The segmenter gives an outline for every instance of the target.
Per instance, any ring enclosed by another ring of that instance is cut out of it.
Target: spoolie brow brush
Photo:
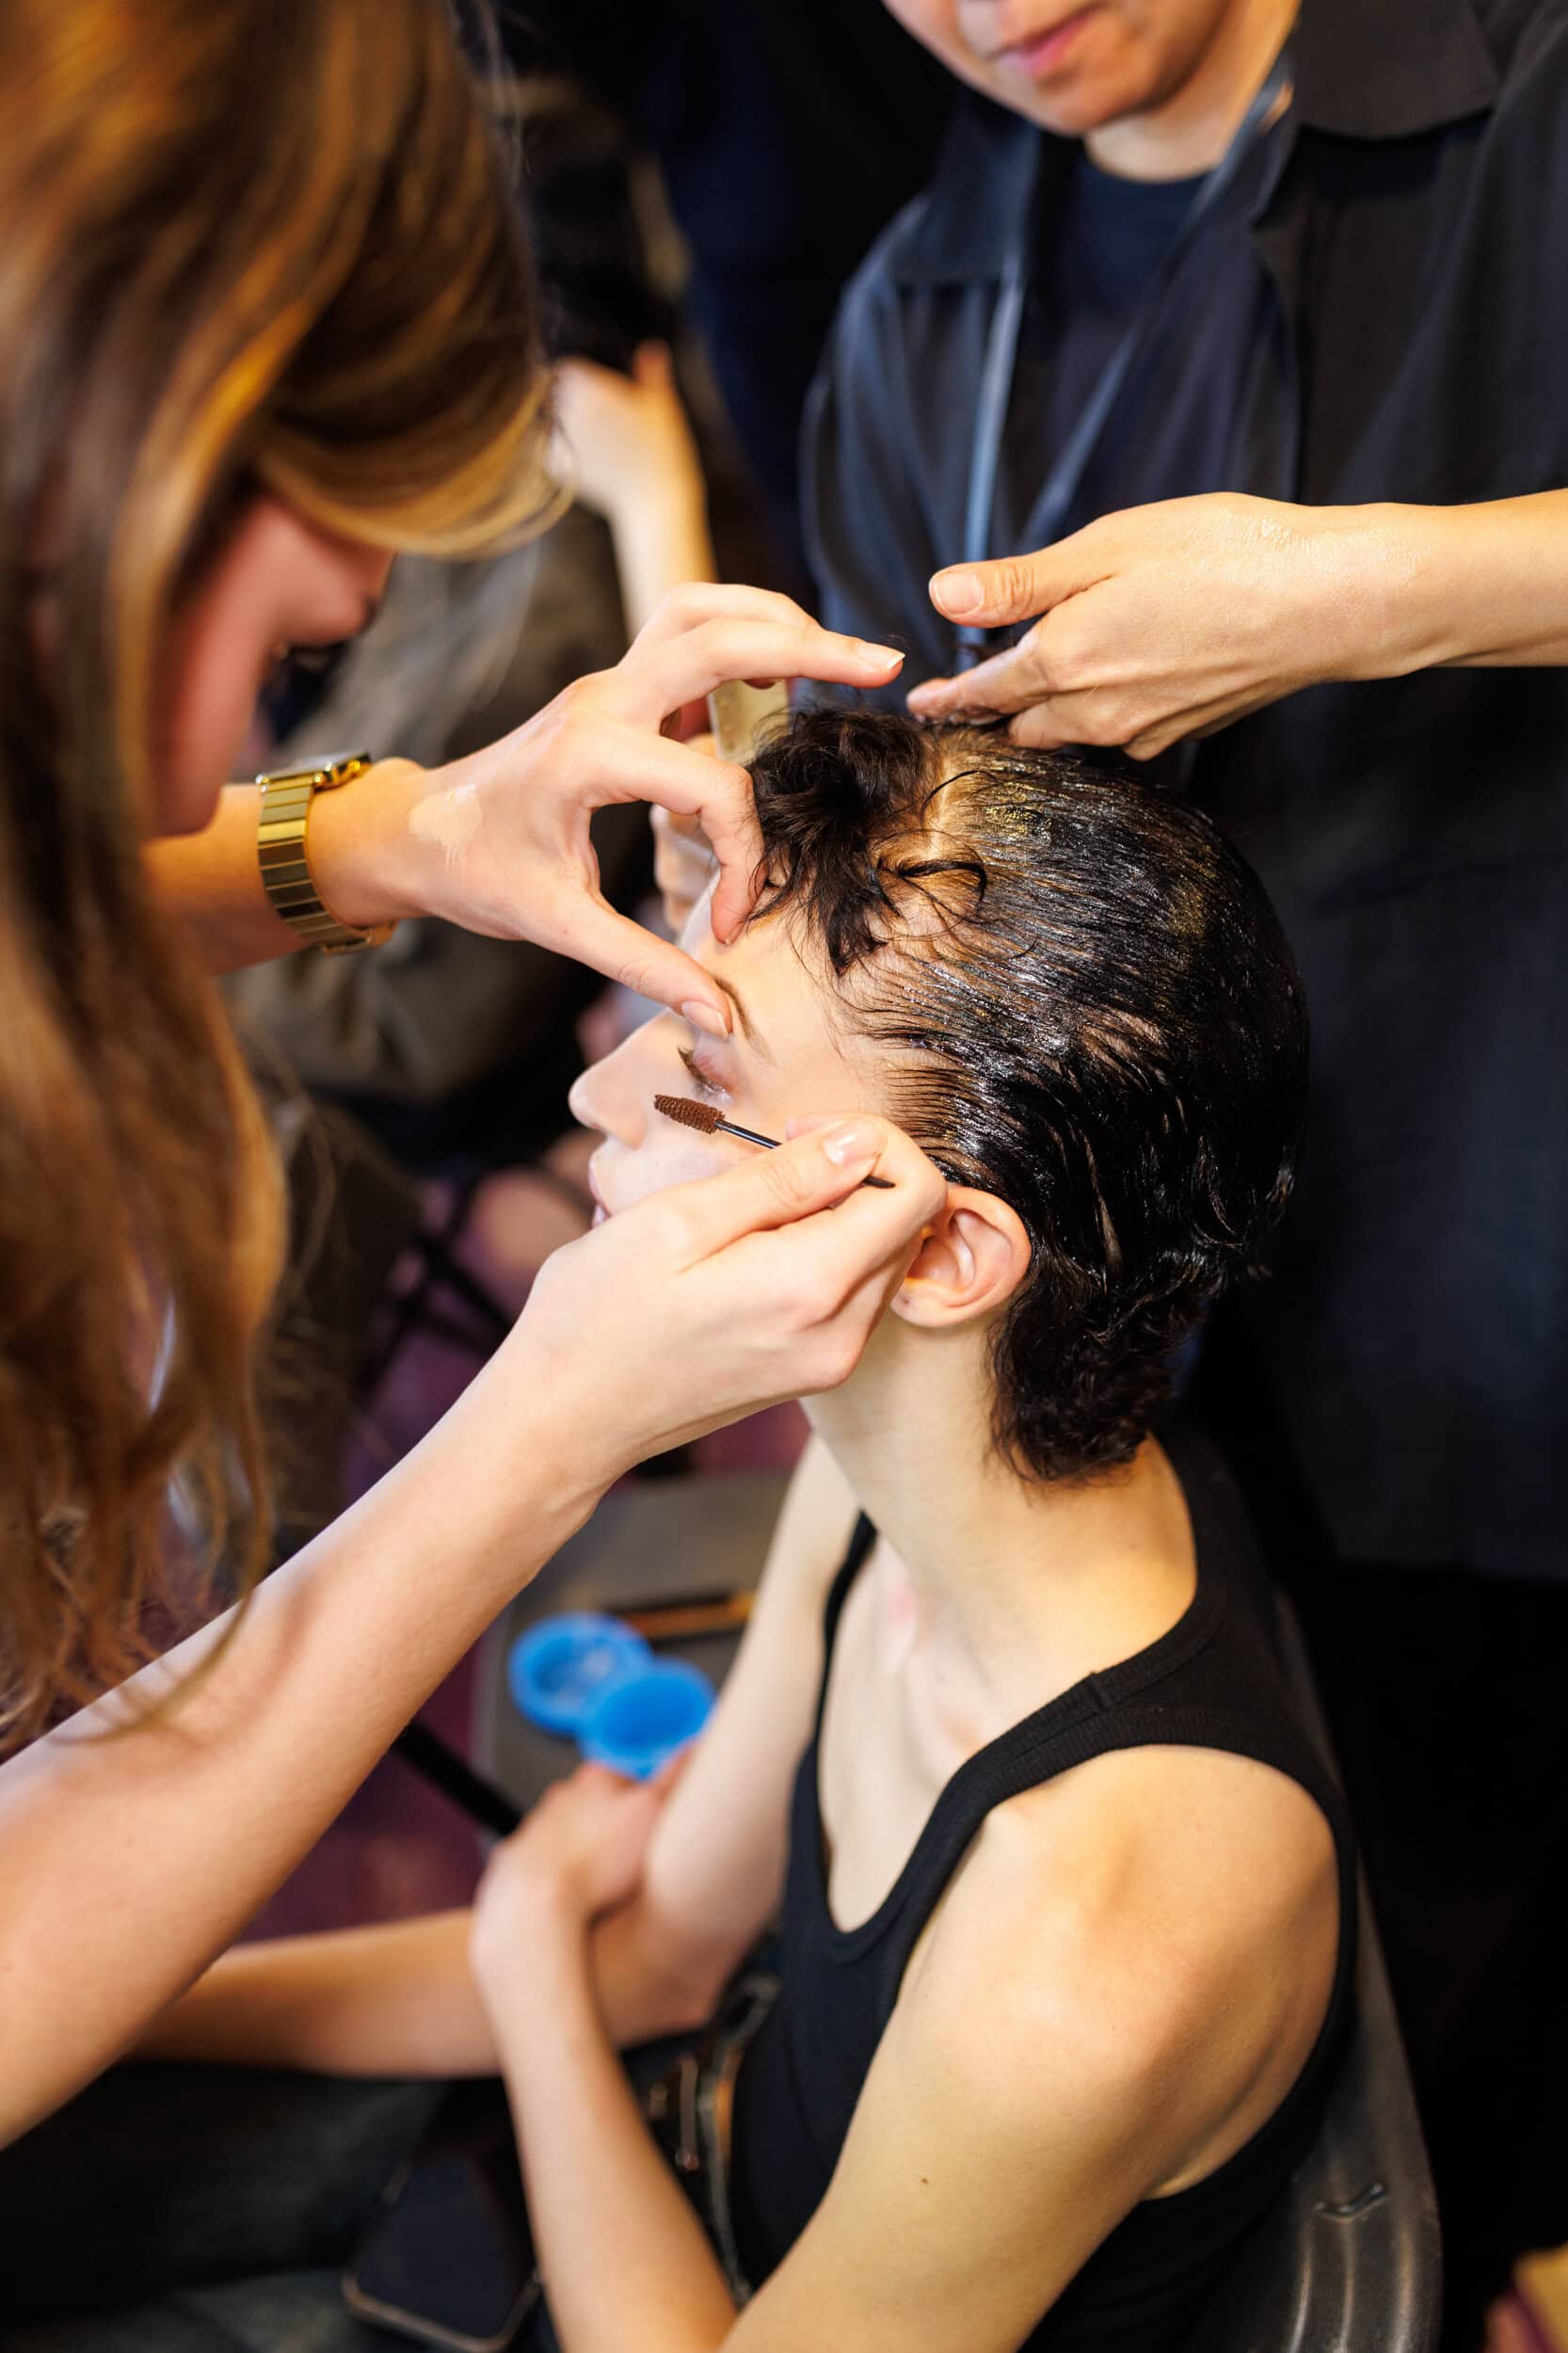
[[[716,1108],[694,1098],[657,1094],[653,1099],[656,1110],[670,1120],[705,1135],[722,1132],[766,1148],[777,1148],[780,1141],[748,1129],[724,1118]],[[877,1189],[895,1189],[892,1180],[872,1175],[861,1179],[863,1185]]]

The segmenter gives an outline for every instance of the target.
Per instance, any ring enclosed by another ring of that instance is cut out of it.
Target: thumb
[[[1077,536],[1035,552],[950,568],[934,574],[928,586],[932,601],[946,616],[957,622],[982,626],[1000,626],[1032,620],[1090,583],[1077,558]]]
[[[689,1257],[694,1260],[715,1255],[749,1235],[776,1230],[834,1207],[874,1167],[889,1135],[886,1123],[870,1114],[855,1114],[754,1156],[728,1170],[663,1193],[657,1197],[666,1215],[673,1208],[688,1224]]]

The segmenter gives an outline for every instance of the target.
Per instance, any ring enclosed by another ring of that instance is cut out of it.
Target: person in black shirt
[[[1201,1369],[1201,1401],[1245,1481],[1273,1562],[1295,1582],[1368,1857],[1444,2209],[1450,2347],[1469,2353],[1520,2249],[1568,2236],[1568,2168],[1558,2112],[1568,2053],[1549,1919],[1568,1829],[1568,1730],[1559,1689],[1568,1641],[1568,1070],[1560,1032],[1568,975],[1568,593],[1561,483],[1568,478],[1568,12],[1559,0],[1308,0],[1292,9],[1102,3],[1032,53],[1019,37],[1064,21],[1057,7],[899,0],[898,14],[980,91],[966,101],[933,186],[889,231],[846,296],[808,424],[808,527],[824,610],[841,627],[896,632],[922,714],[1002,709],[1025,740],[1121,742],[1158,754],[1255,860],[1286,922],[1313,1007],[1315,1097],[1295,1209],[1272,1282],[1216,1321]],[[1200,130],[1148,45],[1225,19],[1256,37]],[[1184,184],[1219,164],[1287,36],[1286,84],[1204,217],[1171,244]],[[971,497],[1011,257],[1022,296],[989,493]],[[1071,437],[1117,337],[1138,336],[1110,406],[1055,504]],[[1018,663],[998,649],[1045,610]]]
[[[512,63],[528,74],[566,69],[583,80],[656,162],[691,264],[681,305],[705,344],[724,406],[764,506],[780,585],[796,594],[806,584],[799,524],[797,447],[803,402],[843,286],[876,234],[930,176],[952,104],[949,78],[872,0],[545,0],[504,13],[503,33]]]
[[[1010,747],[1001,736],[866,712],[809,714],[765,746],[753,770],[774,886],[740,942],[720,950],[700,909],[686,936],[737,1005],[729,1045],[660,1017],[578,1081],[574,1108],[603,1133],[591,1178],[608,1212],[755,1148],[662,1119],[654,1096],[696,1093],[763,1133],[868,1088],[912,1122],[951,1183],[868,1364],[837,1401],[808,1401],[817,1438],[792,1491],[731,1681],[672,1796],[588,1769],[552,1794],[490,1865],[474,1914],[232,1956],[170,2016],[154,2049],[383,2070],[504,2066],[520,2132],[536,2246],[565,2353],[861,2346],[921,2353],[1175,2353],[1315,2133],[1347,2014],[1354,1941],[1353,1864],[1341,1802],[1294,1714],[1235,1496],[1203,1449],[1153,1437],[1178,1336],[1264,1249],[1287,1193],[1304,1097],[1305,1018],[1290,958],[1257,883],[1202,816],[1132,776]],[[645,2130],[612,2046],[697,2025],[782,1903],[778,1993],[739,2059],[727,2197],[709,2215],[728,2276]]]

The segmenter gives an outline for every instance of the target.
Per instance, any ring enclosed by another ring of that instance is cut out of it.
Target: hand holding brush
[[[724,1118],[718,1110],[695,1098],[659,1094],[654,1096],[655,1109],[664,1116],[699,1133],[709,1135],[721,1132],[769,1149],[776,1148],[781,1141],[746,1128]],[[891,1180],[872,1174],[860,1181],[867,1188],[893,1190]]]

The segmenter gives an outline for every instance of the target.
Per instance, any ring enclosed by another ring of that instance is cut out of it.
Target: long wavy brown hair
[[[536,307],[509,160],[440,0],[8,0],[0,10],[0,1751],[122,1675],[154,1647],[168,1576],[169,1496],[176,1481],[195,1499],[208,1551],[251,1581],[264,1561],[268,1530],[249,1364],[280,1256],[279,1189],[258,1108],[213,997],[143,879],[159,680],[174,615],[250,494],[264,486],[327,527],[382,547],[464,553],[520,535],[545,506]]]

